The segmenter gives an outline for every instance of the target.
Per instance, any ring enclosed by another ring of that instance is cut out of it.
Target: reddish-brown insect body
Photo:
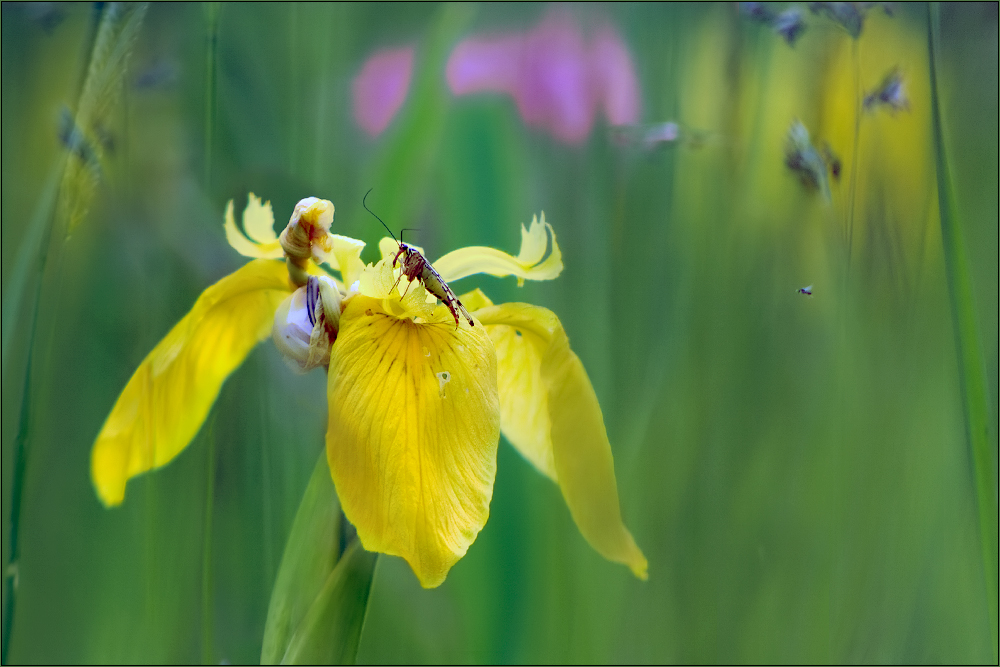
[[[470,314],[448,285],[426,259],[420,251],[396,238],[384,221],[368,208],[365,202],[370,190],[363,199],[363,206],[383,224],[399,245],[399,250],[394,257],[392,265],[394,269],[402,256],[401,269],[401,274],[396,283],[405,275],[408,280],[408,285],[404,295],[414,280],[419,280],[428,292],[444,303],[450,310],[456,322],[456,329],[460,327],[459,310],[470,326],[474,326],[474,322]]]
[[[401,266],[401,277],[406,276],[410,284],[417,279],[423,284],[426,290],[446,305],[451,312],[455,320],[457,329],[460,323],[459,310],[470,326],[474,326],[474,322],[471,316],[458,298],[436,270],[431,265],[418,250],[407,244],[399,241],[399,250],[393,259],[393,268],[399,262]]]

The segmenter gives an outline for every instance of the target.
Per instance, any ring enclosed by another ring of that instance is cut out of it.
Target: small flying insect
[[[797,288],[796,293],[802,294],[810,297],[813,296],[813,285],[809,285],[798,289]]]
[[[474,326],[474,322],[470,314],[452,290],[428,261],[417,249],[397,239],[385,223],[373,212],[367,207],[365,200],[370,193],[371,188],[363,199],[363,205],[366,210],[379,220],[399,246],[399,250],[394,257],[392,265],[394,269],[399,261],[401,268],[401,274],[396,284],[406,275],[409,282],[404,295],[414,280],[419,280],[424,286],[426,290],[446,305],[451,312],[455,320],[457,329],[460,323],[459,311],[468,322],[470,326]]]

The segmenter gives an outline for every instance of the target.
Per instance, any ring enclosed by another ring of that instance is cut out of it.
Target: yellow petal
[[[400,268],[392,269],[390,260],[383,259],[373,266],[369,265],[362,270],[359,279],[359,293],[365,296],[380,299],[382,307],[386,312],[397,317],[403,317],[429,319],[437,308],[435,299],[430,297],[422,283],[418,280],[411,282],[400,276]]]
[[[136,370],[112,409],[93,447],[91,461],[92,480],[103,503],[110,506],[122,503],[127,480],[145,471],[165,465],[185,447],[198,431],[226,378],[243,360],[256,343],[270,335],[274,314],[280,302],[292,292],[284,263],[267,260],[256,260],[225,277],[202,293],[189,313],[158,343]]]
[[[243,214],[243,227],[248,237],[259,244],[266,244],[275,242],[279,239],[274,231],[274,218],[270,202],[264,202],[253,194],[249,192],[248,203]]]
[[[387,237],[383,237],[379,243],[379,248],[381,256],[383,260],[388,259],[390,264],[400,248],[399,243],[394,239]],[[406,244],[422,253],[423,255],[423,248],[412,244]]]
[[[477,288],[461,295],[460,299],[470,312],[493,305],[493,303],[486,294],[482,292],[479,288]]]
[[[540,471],[554,481],[559,481],[553,458],[553,448],[551,439],[547,388],[541,374],[542,354],[548,344],[536,334],[526,331],[520,331],[510,326],[496,326],[486,326],[495,346],[498,360],[498,384],[501,401],[501,427],[504,435],[512,445]]]
[[[501,427],[510,442],[541,471],[558,482],[575,522],[586,539],[604,558],[627,565],[638,578],[647,579],[647,562],[621,518],[612,453],[597,398],[582,363],[569,346],[568,339],[558,318],[549,310],[527,304],[512,303],[478,309],[475,316],[484,324],[496,346],[501,407]]]
[[[562,272],[563,265],[554,230],[545,220],[543,212],[540,219],[534,217],[529,229],[522,228],[522,245],[518,258],[493,248],[478,246],[463,248],[450,252],[432,264],[446,282],[451,282],[478,273],[485,273],[499,277],[511,275],[517,276],[520,285],[525,279],[534,280],[552,280]],[[551,252],[545,260],[541,261],[547,247],[549,234],[551,234]]]
[[[270,242],[262,244],[249,239],[236,226],[233,213],[233,201],[229,200],[226,207],[224,221],[224,228],[228,243],[239,253],[244,256],[255,258],[275,259],[284,256],[280,244],[276,239]],[[251,215],[250,219],[259,227],[262,213],[258,211]],[[251,208],[256,198],[251,195],[251,203],[247,208],[248,212]],[[243,217],[245,225],[248,220],[246,210]],[[269,203],[266,210],[270,212]],[[273,229],[271,234],[273,238]]]
[[[522,241],[518,259],[520,263],[530,266],[538,264],[544,258],[548,243],[546,228],[551,230],[551,226],[546,224],[543,211],[541,221],[535,215],[528,229],[521,224]],[[555,243],[555,234],[552,230],[554,251],[559,252]]]
[[[440,306],[429,324],[395,317],[383,310],[382,300],[358,295],[349,300],[341,316],[339,335],[332,349],[328,383],[329,417],[327,451],[332,474],[345,515],[355,526],[365,549],[404,557],[424,587],[434,587],[442,583],[453,564],[462,557],[487,521],[496,467],[496,453],[500,424],[494,347],[482,326],[456,325],[445,307]]]
[[[332,246],[332,250],[329,256],[332,261],[329,262],[333,269],[340,271],[344,285],[348,288],[358,279],[365,264],[359,257],[365,245],[363,241],[336,234],[329,235]]]

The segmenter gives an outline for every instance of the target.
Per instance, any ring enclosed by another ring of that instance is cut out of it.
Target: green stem
[[[958,363],[967,437],[971,455],[977,503],[983,567],[994,661],[998,656],[998,543],[997,478],[990,445],[987,391],[982,355],[978,337],[976,313],[970,271],[962,237],[962,231],[952,187],[942,126],[941,103],[938,87],[938,59],[940,55],[940,8],[937,2],[929,5],[929,51],[933,126],[942,240],[958,355]]]
[[[2,664],[9,664],[8,660],[12,630],[18,581],[19,555],[19,531],[24,474],[26,465],[28,436],[30,431],[32,362],[35,350],[34,341],[36,337],[32,336],[29,346],[19,426],[14,449],[9,546],[10,554],[4,569],[4,592],[2,642]],[[37,324],[38,312],[37,306],[32,321],[32,332]],[[39,279],[35,302],[39,300],[38,293],[42,287]],[[41,270],[44,271],[44,259]]]
[[[213,664],[213,636],[212,629],[213,611],[211,591],[212,585],[212,553],[211,544],[213,531],[212,526],[214,502],[215,455],[214,418],[208,430],[208,448],[206,464],[206,490],[205,511],[203,523],[202,582],[202,627],[201,658],[202,664]]]
[[[855,38],[852,42],[852,59],[854,66],[856,99],[855,100],[855,117],[853,141],[851,177],[849,189],[847,219],[847,266],[849,274],[853,243],[853,231],[858,163],[860,126],[862,109],[860,77],[860,67],[859,40]]]
[[[207,24],[206,73],[204,155],[204,184],[207,191],[211,183],[213,130],[215,114],[217,55],[219,2],[208,2],[205,9]]]

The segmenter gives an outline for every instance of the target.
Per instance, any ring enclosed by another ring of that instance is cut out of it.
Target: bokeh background
[[[244,262],[225,242],[221,215],[229,199],[241,210],[250,191],[272,201],[279,231],[296,200],[313,194],[336,202],[335,232],[367,240],[370,262],[383,229],[360,205],[367,189],[373,209],[434,257],[466,244],[518,251],[520,225],[542,210],[557,232],[566,268],[559,280],[516,287],[514,279],[468,278],[453,286],[459,293],[480,285],[496,302],[522,299],[557,312],[595,385],[613,447],[624,518],[650,561],[647,583],[596,555],[579,534],[557,489],[502,441],[490,521],[441,588],[423,591],[403,560],[380,558],[358,658],[361,662],[994,662],[997,638],[991,623],[937,200],[925,5],[869,9],[857,40],[829,18],[802,10],[808,27],[793,45],[736,5],[153,4],[147,10],[104,4],[2,4],[3,561],[11,559],[12,515],[17,520],[16,606],[8,657],[12,662],[257,662],[272,585],[294,514],[323,444],[326,410],[324,373],[295,376],[265,342],[227,382],[201,434],[170,466],[132,481],[122,508],[104,510],[89,483],[89,448],[129,374],[206,287]],[[972,283],[986,385],[992,476],[996,480],[998,220],[997,4],[944,5],[939,100]],[[796,118],[843,163],[827,199],[785,167],[785,135]],[[909,110],[878,106],[855,122],[859,100],[896,66],[903,76]],[[102,24],[120,50],[97,54]]]

